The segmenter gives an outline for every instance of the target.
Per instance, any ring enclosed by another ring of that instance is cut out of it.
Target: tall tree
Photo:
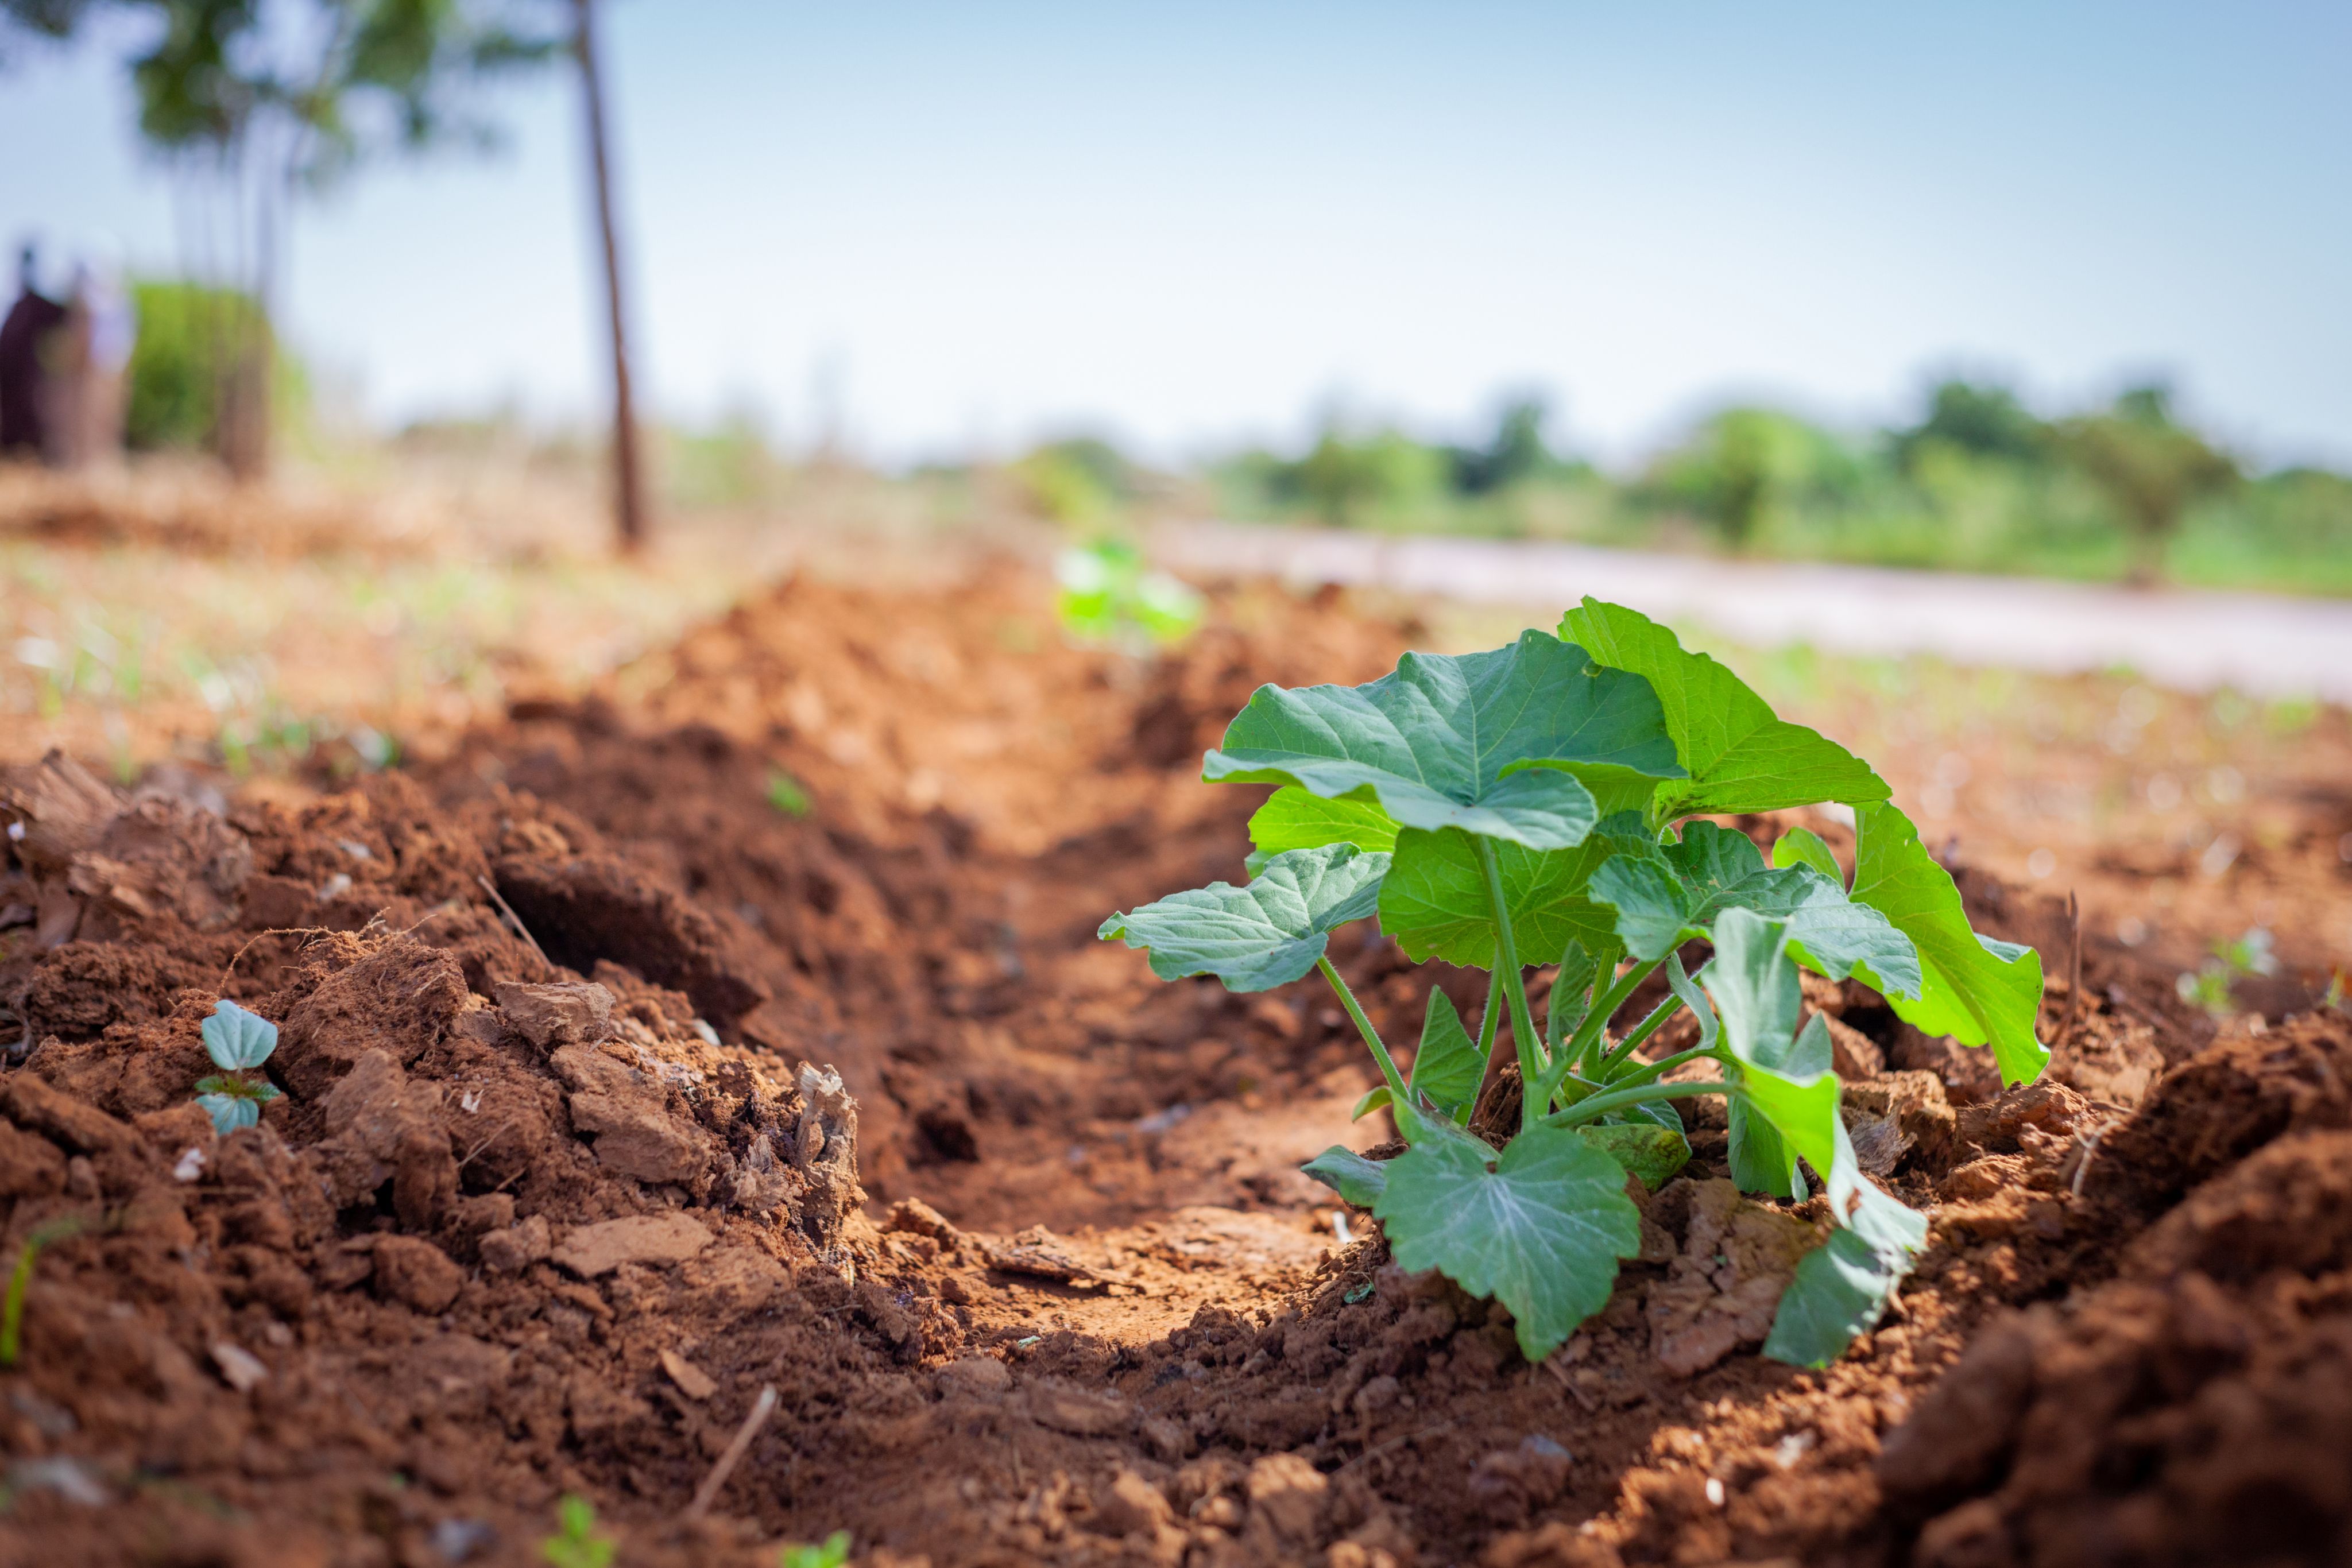
[[[2236,485],[2241,474],[2234,460],[2173,418],[2168,388],[2149,385],[2126,392],[2106,413],[2063,420],[2055,427],[2062,451],[2105,492],[2129,530],[2132,541],[2131,582],[2147,587],[2160,579],[2164,551],[2191,505]]]
[[[614,392],[614,501],[619,539],[624,551],[640,549],[646,533],[645,507],[628,353],[624,287],[606,127],[605,107],[595,42],[594,0],[573,0],[576,17],[574,47],[581,72],[606,290]]]
[[[268,465],[274,318],[290,201],[326,189],[381,152],[494,142],[494,128],[477,112],[476,95],[491,78],[551,59],[570,42],[570,28],[551,0],[0,0],[7,32],[62,40],[79,36],[101,14],[117,13],[146,24],[122,32],[148,37],[127,59],[139,101],[140,131],[187,183],[205,256],[185,258],[240,304],[224,313],[215,445],[234,473],[257,476]]]

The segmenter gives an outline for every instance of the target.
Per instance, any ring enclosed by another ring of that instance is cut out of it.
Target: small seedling
[[[24,1239],[5,1291],[5,1301],[0,1301],[0,1366],[15,1367],[20,1355],[22,1319],[26,1296],[40,1252],[47,1245],[73,1236],[86,1228],[86,1221],[76,1216],[63,1216],[35,1227]]]
[[[278,1035],[277,1026],[224,998],[201,1027],[206,1052],[225,1071],[198,1081],[196,1101],[211,1116],[217,1132],[223,1134],[257,1124],[262,1105],[278,1097],[281,1092],[257,1071],[276,1050]]]
[[[1826,1021],[1802,1016],[1799,967],[1869,985],[1916,1028],[1991,1049],[2005,1082],[2031,1081],[2049,1060],[2033,1030],[2043,985],[2038,954],[1970,930],[1956,887],[1868,765],[1814,731],[1781,720],[1734,674],[1636,612],[1587,598],[1554,635],[1531,630],[1511,646],[1461,657],[1406,653],[1395,673],[1361,687],[1260,688],[1204,761],[1204,779],[1279,786],[1251,821],[1250,883],[1186,891],[1104,922],[1099,935],[1146,949],[1161,978],[1214,974],[1233,991],[1262,991],[1320,970],[1361,1035],[1382,1078],[1357,1113],[1388,1106],[1409,1149],[1380,1163],[1335,1145],[1304,1169],[1381,1220],[1393,1260],[1410,1273],[1435,1270],[1509,1308],[1525,1356],[1540,1361],[1610,1301],[1620,1261],[1639,1252],[1639,1211],[1625,1191],[1629,1174],[1654,1189],[1690,1157],[1675,1100],[1712,1093],[1728,1101],[1730,1174],[1743,1190],[1803,1201],[1818,1181],[1836,1229],[1798,1265],[1764,1352],[1793,1364],[1822,1365],[1878,1319],[1925,1240],[1927,1222],[1864,1176],[1846,1133]],[[1409,1076],[1398,1064],[1326,952],[1338,926],[1371,915],[1408,956],[1490,971],[1476,1039],[1434,987]],[[1853,808],[1858,863],[1851,886],[1823,840],[1793,828],[1765,856],[1748,838],[1706,819],[1828,803]],[[1664,970],[1666,997],[1618,1039],[1610,1022],[1644,980]],[[1685,1008],[1696,1019],[1696,1044],[1653,1061],[1640,1049]],[[1540,1030],[1524,984],[1528,955],[1559,966]],[[1517,1128],[1471,1129],[1479,1104],[1499,1121],[1517,1071]],[[1720,1077],[1668,1082],[1675,1069],[1706,1059]],[[1712,960],[1687,973],[1683,949],[1708,943]],[[1512,1051],[1497,1048],[1507,1010]]]
[[[770,807],[787,817],[796,820],[806,817],[812,809],[812,803],[804,789],[792,775],[780,768],[771,770],[768,780],[765,798]]]
[[[1106,539],[1064,551],[1057,560],[1056,574],[1061,589],[1057,609],[1064,629],[1074,638],[1126,646],[1139,652],[1181,640],[1198,626],[1203,607],[1199,593],[1171,576],[1147,569],[1143,556],[1129,544]]]
[[[559,1502],[557,1531],[541,1542],[541,1555],[553,1568],[608,1568],[616,1550],[612,1540],[596,1532],[596,1513],[591,1501],[576,1494],[566,1494]]]
[[[2177,977],[2177,990],[2181,998],[2217,1017],[2224,1017],[2235,1010],[2234,987],[2239,978],[2275,975],[2278,967],[2272,934],[2263,927],[2252,927],[2239,937],[2214,942],[2209,957],[2196,971],[2185,971]]]
[[[820,1544],[794,1544],[785,1546],[779,1556],[779,1568],[841,1568],[848,1560],[852,1538],[847,1531],[835,1531]]]

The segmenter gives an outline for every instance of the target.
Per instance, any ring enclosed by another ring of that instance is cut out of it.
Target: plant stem
[[[1318,967],[1334,989],[1376,1060],[1396,1105],[1409,1112],[1412,1107],[1405,1081],[1385,1044],[1339,972],[1327,956],[1318,956]]]
[[[1501,1005],[1498,988],[1501,970],[1499,965],[1489,975],[1489,988],[1482,1016],[1478,1042],[1479,1060],[1483,1062],[1490,1061],[1498,1030],[1498,1009]]]
[[[1604,1038],[1607,1022],[1644,979],[1664,963],[1662,959],[1636,963],[1601,994],[1563,1053],[1565,1059],[1572,1062],[1580,1061],[1598,1040]]]
[[[1604,1055],[1595,1066],[1595,1075],[1607,1082],[1611,1069],[1626,1059],[1664,1025],[1684,1005],[1678,997],[1670,991],[1661,1003],[1627,1034],[1624,1040]]]
[[[1569,1129],[1598,1120],[1601,1116],[1643,1103],[1693,1097],[1702,1094],[1731,1092],[1734,1086],[1719,1082],[1689,1082],[1667,1084],[1645,1083],[1628,1089],[1615,1089],[1565,1108],[1544,1118],[1543,1125]]]
[[[1508,908],[1492,843],[1483,836],[1474,836],[1487,888],[1494,922],[1496,948],[1494,983],[1502,987],[1511,1009],[1512,1029],[1522,1080],[1522,1131],[1534,1124],[1541,1110],[1533,1095],[1544,1076],[1531,1011],[1526,998],[1523,973],[1516,949]]]
[[[1694,1047],[1653,1063],[1644,1064],[1641,1069],[1610,1084],[1611,1092],[1654,1082],[1686,1062],[1703,1058],[1725,1059],[1720,1048]]]

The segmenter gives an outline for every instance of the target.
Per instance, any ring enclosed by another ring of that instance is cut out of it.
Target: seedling
[[[770,807],[785,816],[796,820],[806,817],[812,809],[812,803],[804,789],[791,774],[780,768],[770,770],[765,797]]]
[[[1711,1093],[1728,1101],[1730,1174],[1744,1190],[1802,1201],[1819,1183],[1835,1228],[1785,1291],[1765,1354],[1796,1364],[1822,1365],[1877,1319],[1925,1239],[1926,1221],[1862,1176],[1844,1126],[1826,1021],[1801,1019],[1799,967],[1871,986],[1916,1028],[1991,1049],[2005,1082],[2034,1079],[2049,1060],[2033,1030],[2043,982],[2036,953],[1971,931],[1956,887],[1868,765],[1812,730],[1781,720],[1733,673],[1635,612],[1587,598],[1552,634],[1530,630],[1511,646],[1461,657],[1406,653],[1395,673],[1361,687],[1260,688],[1204,761],[1204,779],[1279,786],[1252,820],[1251,882],[1182,892],[1105,922],[1099,935],[1146,949],[1162,978],[1214,974],[1233,991],[1263,991],[1319,969],[1360,1033],[1383,1080],[1357,1113],[1388,1105],[1409,1150],[1380,1163],[1335,1145],[1304,1168],[1381,1221],[1394,1260],[1411,1272],[1433,1269],[1510,1308],[1523,1354],[1540,1361],[1610,1300],[1620,1260],[1639,1251],[1639,1213],[1625,1190],[1628,1174],[1655,1188],[1690,1157],[1675,1101]],[[1409,1072],[1400,1066],[1327,954],[1333,931],[1368,915],[1411,956],[1490,971],[1476,1040],[1434,987]],[[1765,854],[1708,817],[1834,802],[1854,810],[1857,867],[1851,886],[1822,838],[1792,828]],[[1609,1025],[1643,980],[1664,970],[1665,998],[1618,1038]],[[1683,1009],[1695,1015],[1696,1044],[1653,1061],[1641,1049]],[[1525,964],[1558,963],[1541,1029],[1527,995]],[[1517,1126],[1470,1129],[1477,1106],[1507,1107],[1509,1073],[1517,1077]],[[1713,956],[1694,974],[1680,955],[1703,940]],[[1671,1076],[1705,1061],[1719,1077]]]
[[[611,1540],[596,1532],[596,1513],[590,1500],[576,1494],[566,1494],[559,1502],[557,1532],[542,1540],[540,1554],[553,1568],[608,1568],[616,1549]]]
[[[36,1226],[26,1237],[10,1276],[4,1301],[0,1301],[0,1366],[16,1367],[20,1354],[22,1320],[26,1299],[41,1249],[50,1243],[73,1236],[86,1228],[86,1221],[76,1216],[64,1216]]]
[[[815,1545],[803,1544],[786,1545],[780,1554],[779,1568],[841,1568],[848,1560],[852,1541],[848,1531],[835,1531],[823,1542]]]
[[[2177,977],[2177,989],[2181,998],[2199,1006],[2215,1017],[2226,1016],[2235,1009],[2233,985],[2242,977],[2275,975],[2277,967],[2272,934],[2263,927],[2252,927],[2237,938],[2216,941],[2210,948],[2210,956],[2196,971],[2185,971]]]
[[[1060,591],[1057,610],[1065,630],[1077,639],[1127,645],[1139,652],[1182,639],[1198,625],[1203,606],[1198,593],[1171,575],[1148,570],[1140,553],[1126,543],[1108,539],[1065,550],[1055,563]]]
[[[275,1051],[278,1036],[277,1026],[224,998],[202,1025],[202,1035],[208,1056],[225,1071],[198,1081],[196,1102],[209,1113],[218,1134],[224,1134],[258,1124],[261,1105],[278,1097],[280,1092],[257,1071]]]

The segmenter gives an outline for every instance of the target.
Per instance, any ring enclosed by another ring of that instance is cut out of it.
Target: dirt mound
[[[1204,635],[1156,663],[1060,646],[1033,580],[1006,577],[921,597],[792,586],[707,628],[585,703],[530,706],[417,773],[225,803],[184,778],[121,792],[60,758],[0,779],[12,844],[0,873],[0,995],[24,1037],[0,1082],[0,1189],[11,1244],[45,1235],[0,1429],[8,1465],[0,1563],[534,1563],[562,1492],[592,1496],[631,1563],[773,1562],[773,1542],[851,1529],[866,1562],[1394,1565],[1458,1563],[2187,1561],[2244,1542],[2283,1562],[2340,1556],[2343,1307],[2352,1208],[2344,1020],[2311,1019],[2221,1039],[2118,952],[2074,952],[2061,906],[1967,877],[1973,915],[2044,949],[2057,1063],[2044,1084],[2000,1093],[1973,1054],[1915,1034],[1859,990],[1809,984],[1854,1083],[1856,1147],[1936,1225],[1897,1315],[1827,1372],[1800,1373],[1754,1356],[1781,1281],[1822,1217],[1742,1199],[1723,1178],[1721,1113],[1691,1106],[1694,1166],[1643,1205],[1643,1245],[1606,1312],[1540,1368],[1523,1363],[1501,1309],[1399,1272],[1294,1166],[1339,1136],[1370,1075],[1343,1018],[1311,985],[1242,998],[1203,981],[1165,986],[1092,934],[1104,911],[1236,870],[1255,791],[1199,788],[1195,752],[1259,680],[1361,679],[1387,666],[1412,629],[1257,588],[1223,595]],[[280,1026],[262,1124],[219,1138],[192,1102],[202,1018],[226,995]],[[1385,1030],[1411,1039],[1430,982],[1369,932],[1333,954]]]

